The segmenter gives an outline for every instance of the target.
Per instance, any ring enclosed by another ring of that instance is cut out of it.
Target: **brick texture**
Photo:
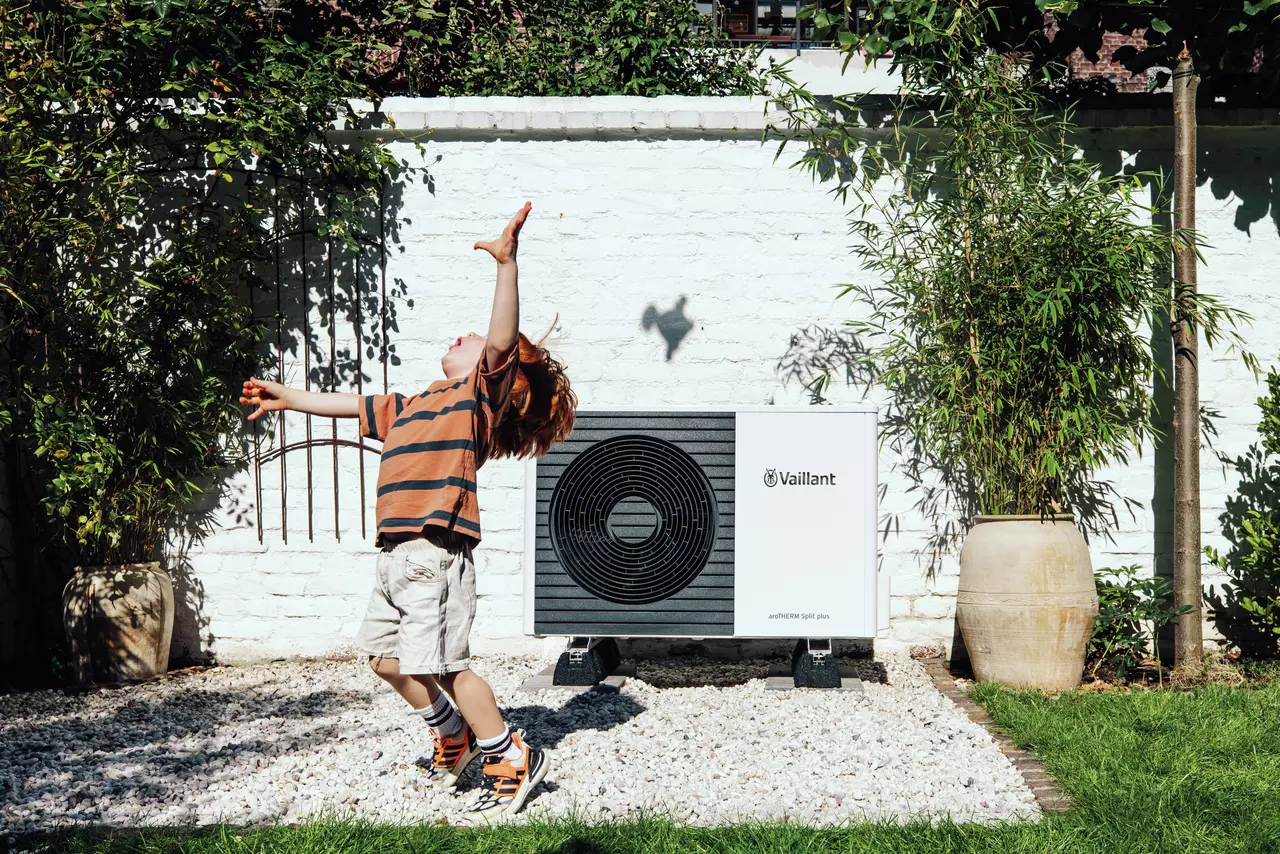
[[[1079,48],[1068,57],[1067,63],[1072,77],[1079,80],[1108,80],[1119,93],[1144,93],[1150,91],[1151,71],[1134,75],[1113,58],[1115,51],[1122,46],[1133,46],[1140,50],[1147,45],[1143,34],[1146,28],[1139,28],[1128,34],[1117,32],[1107,32],[1103,34],[1102,45],[1096,62],[1091,62]],[[1056,34],[1057,28],[1051,13],[1046,16],[1047,30],[1050,40]]]
[[[1133,74],[1120,63],[1113,60],[1112,55],[1120,46],[1132,46],[1142,49],[1147,45],[1141,34],[1143,30],[1135,30],[1132,34],[1106,33],[1103,37],[1103,46],[1099,53],[1098,62],[1090,62],[1080,50],[1075,51],[1068,60],[1073,76],[1083,79],[1102,78],[1112,81],[1118,91],[1128,93],[1144,93],[1149,91],[1151,78],[1149,73]]]

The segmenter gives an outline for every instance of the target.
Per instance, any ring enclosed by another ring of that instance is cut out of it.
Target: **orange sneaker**
[[[522,750],[523,760],[512,761],[499,756],[485,756],[481,790],[475,803],[464,815],[465,819],[472,824],[492,823],[521,809],[531,791],[545,779],[550,768],[550,762],[546,751],[528,746],[523,739],[523,730],[512,733],[512,740]]]
[[[435,747],[432,764],[426,773],[431,782],[443,788],[452,788],[472,761],[482,753],[477,743],[470,726],[464,723],[460,732],[453,736],[445,738],[434,736]]]

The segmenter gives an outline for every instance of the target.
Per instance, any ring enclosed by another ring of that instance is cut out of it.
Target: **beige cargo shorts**
[[[475,568],[470,540],[460,535],[445,532],[395,543],[378,554],[374,589],[357,636],[357,647],[373,657],[398,658],[401,674],[440,674],[469,669],[469,635],[476,612]]]

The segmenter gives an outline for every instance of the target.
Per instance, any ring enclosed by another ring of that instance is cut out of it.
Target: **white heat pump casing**
[[[738,411],[736,419],[734,636],[746,637],[874,637],[876,633],[877,575],[876,570],[877,494],[876,419],[874,413],[841,411],[825,406],[799,410]],[[766,485],[766,472],[774,471],[773,486]],[[794,475],[796,483],[784,483],[784,475]]]
[[[887,587],[880,581],[877,564],[878,462],[877,416],[874,408],[837,406],[720,408],[701,406],[644,410],[638,406],[623,409],[589,408],[591,415],[645,412],[669,416],[678,413],[732,413],[734,428],[733,611],[732,634],[697,634],[696,636],[751,638],[874,638],[888,617],[879,613]],[[524,628],[528,635],[551,634],[537,629],[537,538],[540,521],[536,495],[537,461],[527,462],[525,495]],[[695,634],[670,633],[633,636],[691,637]]]

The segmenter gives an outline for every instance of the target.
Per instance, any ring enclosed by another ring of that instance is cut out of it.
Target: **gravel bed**
[[[861,662],[866,692],[765,691],[766,662],[644,661],[621,691],[576,695],[568,691],[518,694],[520,682],[547,664],[534,658],[492,657],[475,661],[475,669],[491,682],[513,726],[525,728],[529,742],[552,750],[553,772],[529,801],[523,815],[610,818],[646,810],[695,824],[781,818],[827,825],[861,819],[951,818],[973,822],[1036,817],[1039,811],[1019,775],[981,727],[972,723],[935,690],[917,661],[888,655]],[[419,766],[429,758],[429,730],[361,661],[291,661],[240,668],[216,668],[182,674],[148,684],[81,694],[46,692],[0,697],[0,834],[22,833],[81,823],[121,826],[293,822],[323,815],[353,815],[384,822],[455,821],[474,796],[480,763],[473,765],[456,794],[431,789]]]

